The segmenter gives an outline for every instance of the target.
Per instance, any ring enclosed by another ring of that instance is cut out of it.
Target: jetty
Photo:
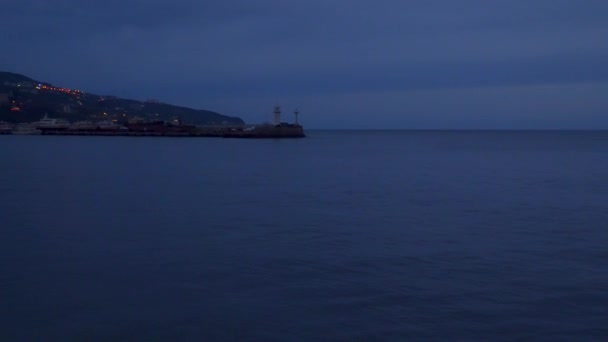
[[[72,123],[59,119],[52,119],[45,116],[41,121],[33,123],[16,125],[11,128],[7,126],[2,130],[2,134],[29,134],[71,136],[118,136],[147,137],[212,137],[235,138],[302,138],[306,136],[303,127],[298,121],[299,112],[295,110],[295,123],[281,122],[281,108],[277,106],[274,111],[274,118],[273,123],[260,124],[218,125],[191,125],[185,124],[178,118],[171,121],[149,121],[139,118],[134,118],[122,123],[106,120],[95,123],[88,121],[83,121]]]

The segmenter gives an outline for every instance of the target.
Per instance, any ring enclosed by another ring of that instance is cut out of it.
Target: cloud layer
[[[0,38],[10,46],[0,57],[0,69],[20,72],[36,78],[97,92],[142,98],[155,97],[171,102],[216,110],[242,116],[249,121],[260,121],[261,99],[269,110],[277,101],[310,112],[309,123],[319,127],[379,126],[410,127],[415,123],[424,126],[472,126],[480,112],[488,112],[487,98],[478,98],[478,106],[463,106],[456,116],[437,110],[431,123],[415,115],[434,107],[414,97],[429,94],[439,102],[460,91],[465,98],[474,89],[495,89],[479,92],[487,95],[501,88],[520,103],[535,124],[519,121],[522,128],[552,127],[555,117],[550,97],[531,97],[513,89],[550,93],[563,99],[556,89],[565,89],[586,99],[584,124],[592,126],[603,121],[601,116],[606,110],[602,96],[593,97],[608,81],[608,1],[538,0],[534,1],[512,0],[343,1],[335,0],[288,1],[268,0],[197,1],[113,0],[90,2],[59,0],[21,0],[7,5],[0,15]],[[384,96],[391,99],[395,93],[417,101],[421,107],[405,106],[403,101],[390,101],[394,107],[386,106],[371,120],[368,113],[378,108],[374,100]],[[506,127],[510,114],[502,111],[481,122],[488,128]],[[581,117],[559,118],[560,126],[579,127]],[[320,105],[333,98],[332,106]]]

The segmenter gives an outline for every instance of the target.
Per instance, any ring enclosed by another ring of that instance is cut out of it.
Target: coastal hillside
[[[126,121],[131,118],[138,117],[150,120],[170,120],[178,116],[183,122],[201,125],[241,124],[243,120],[237,117],[226,116],[215,112],[171,105],[154,100],[142,101],[121,98],[114,96],[97,95],[74,89],[59,87],[47,82],[35,80],[20,74],[0,71],[0,121],[5,121],[17,123],[37,121],[46,114],[51,117],[63,118],[72,122],[84,120],[107,120]]]

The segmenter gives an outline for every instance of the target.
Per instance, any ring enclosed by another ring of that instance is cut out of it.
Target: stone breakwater
[[[40,135],[97,136],[153,136],[160,137],[164,136],[171,137],[214,137],[237,138],[300,138],[305,137],[303,127],[298,125],[282,126],[261,125],[259,126],[251,125],[253,126],[213,126],[207,127],[203,126],[188,128],[180,128],[179,126],[168,129],[151,129],[131,130],[127,129],[105,130],[96,129],[92,130],[80,130],[58,129],[49,128],[40,130]]]

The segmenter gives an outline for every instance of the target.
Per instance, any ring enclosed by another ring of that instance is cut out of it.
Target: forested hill
[[[141,101],[120,98],[115,96],[107,96],[88,93],[75,89],[59,87],[47,82],[35,80],[20,74],[0,71],[0,121],[19,122],[30,122],[37,121],[46,114],[50,117],[62,118],[73,122],[83,120],[101,120],[105,119],[123,121],[136,117],[152,120],[170,120],[178,116],[183,122],[202,125],[242,124],[243,120],[237,117],[232,117],[206,110],[195,109],[168,104],[153,100]]]

